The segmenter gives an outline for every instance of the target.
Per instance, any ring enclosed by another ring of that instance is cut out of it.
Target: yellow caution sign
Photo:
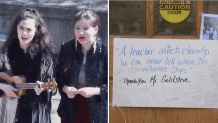
[[[167,21],[173,23],[177,23],[182,21],[186,19],[188,16],[190,12],[190,8],[191,4],[190,0],[160,0],[159,5],[159,10],[162,17]]]

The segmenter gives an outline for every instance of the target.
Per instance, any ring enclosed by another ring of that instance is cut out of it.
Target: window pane
[[[159,9],[159,1],[155,1],[154,4],[154,35],[165,36],[195,36],[196,34],[195,28],[196,26],[196,9],[195,5],[196,5],[194,1],[191,1],[190,10],[190,12],[187,18],[180,22],[176,23],[172,23],[165,20],[161,15]]]
[[[145,17],[146,15],[145,10],[145,1],[110,1],[109,4],[109,24],[110,22],[109,31],[110,35],[146,35],[146,30],[145,25],[146,20]]]
[[[204,4],[204,13],[213,14],[218,14],[218,1],[205,1]]]

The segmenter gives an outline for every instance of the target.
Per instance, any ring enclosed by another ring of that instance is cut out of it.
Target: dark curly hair
[[[87,10],[83,10],[79,12],[75,15],[74,22],[74,27],[76,22],[81,20],[84,19],[90,22],[93,27],[99,26],[99,19],[100,21],[99,17],[95,11],[90,9],[85,9]]]
[[[35,21],[36,34],[31,42],[30,46],[27,48],[31,51],[30,52],[37,49],[38,50],[52,53],[54,56],[54,44],[52,39],[47,29],[47,27],[43,18],[42,19],[42,15],[35,9],[31,8],[27,8],[19,12],[15,17],[15,19],[11,27],[9,34],[5,43],[4,42],[4,47],[6,47],[10,46],[15,43],[16,44],[20,44],[18,43],[19,41],[17,31],[17,27],[20,22],[20,21],[28,19],[34,19]]]

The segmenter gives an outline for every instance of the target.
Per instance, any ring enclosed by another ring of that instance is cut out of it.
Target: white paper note
[[[218,108],[218,79],[217,81],[218,73],[218,41],[189,40],[175,39],[147,39],[115,38],[114,41],[113,76],[113,104],[124,107],[169,107],[192,108]]]

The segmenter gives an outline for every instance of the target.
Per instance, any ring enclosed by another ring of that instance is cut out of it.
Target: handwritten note
[[[177,39],[144,39],[116,38],[114,39],[113,78],[113,104],[125,107],[169,107],[192,108],[218,108],[218,45],[218,41],[185,40]]]

